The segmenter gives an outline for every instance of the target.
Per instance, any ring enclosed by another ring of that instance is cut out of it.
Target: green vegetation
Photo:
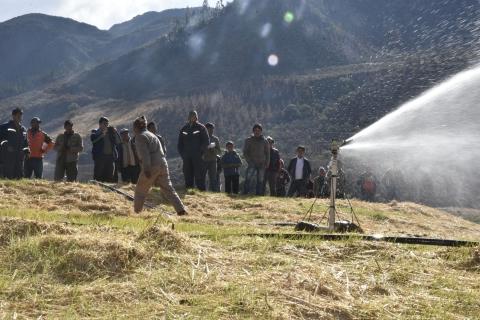
[[[480,304],[480,250],[472,248],[449,248],[362,242],[354,239],[338,242],[321,241],[307,238],[295,241],[278,238],[243,237],[242,233],[263,232],[292,232],[289,228],[275,227],[267,223],[277,221],[296,221],[302,217],[301,211],[309,207],[310,200],[239,197],[232,198],[219,194],[189,192],[183,197],[191,212],[189,216],[180,218],[159,216],[160,212],[169,210],[155,191],[148,200],[158,205],[157,209],[136,216],[128,209],[132,205],[121,197],[92,185],[1,181],[0,192],[3,200],[0,206],[0,317],[5,318],[85,318],[108,319],[116,318],[255,319],[285,319],[430,318],[445,319],[476,318]],[[480,226],[437,210],[408,203],[391,206],[353,201],[363,227],[369,233],[380,232],[398,235],[411,230],[422,230],[432,236],[476,239]],[[74,203],[69,197],[75,189],[75,196],[88,197],[89,207],[82,206],[86,201]],[[317,220],[327,204],[321,203],[313,211]],[[130,193],[131,186],[123,189]],[[43,200],[36,203],[35,196]]]

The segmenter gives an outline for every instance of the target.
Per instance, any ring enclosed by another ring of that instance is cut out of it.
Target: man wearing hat
[[[139,161],[134,142],[131,138],[128,130],[129,129],[125,128],[120,130],[120,134],[122,142],[119,146],[119,157],[117,162],[121,176],[123,182],[128,183],[136,184],[140,173],[140,168]]]
[[[4,124],[0,125],[0,142],[3,151],[1,156],[3,164],[3,174],[6,179],[19,179],[23,178],[23,174],[24,160],[29,151],[26,130],[21,124],[23,112],[20,108],[15,108],[12,112],[12,120]]]
[[[213,134],[215,128],[214,124],[209,122],[205,124],[205,126],[208,132],[210,143],[207,150],[204,154],[203,159],[205,162],[205,175],[208,175],[209,181],[209,190],[215,192],[219,192],[219,184],[217,170],[217,158],[221,155],[222,151],[220,147],[220,142],[218,137]]]
[[[154,134],[147,130],[147,120],[145,116],[141,116],[134,121],[133,126],[135,137],[135,142],[141,167],[141,172],[135,189],[134,202],[134,209],[135,213],[140,213],[143,209],[146,198],[152,186],[158,186],[163,195],[174,207],[178,215],[187,215],[186,209],[171,183],[167,161],[159,140]]]
[[[93,147],[92,148],[92,154],[94,162],[94,180],[102,182],[114,182],[115,165],[115,161],[118,160],[118,147],[121,142],[118,132],[116,131],[114,127],[109,126],[109,119],[105,117],[101,117],[99,120],[99,128],[95,130],[92,130],[91,139]]]
[[[73,123],[69,120],[64,121],[64,133],[59,134],[56,139],[54,148],[57,153],[54,181],[63,181],[65,174],[67,182],[72,182],[76,181],[78,173],[78,167],[79,153],[84,150],[82,138],[78,133],[74,132],[73,127]]]
[[[31,121],[31,128],[27,132],[27,139],[30,152],[25,161],[24,170],[24,177],[30,179],[33,174],[36,179],[41,179],[43,176],[43,159],[45,154],[53,148],[54,144],[50,136],[44,132],[40,128],[41,121],[38,117],[34,117]]]
[[[291,183],[288,192],[288,196],[292,197],[296,195],[302,197],[306,197],[307,191],[307,184],[310,180],[310,176],[312,171],[311,166],[309,160],[304,157],[306,149],[304,146],[301,145],[297,147],[297,156],[291,160],[288,166],[288,171],[291,177],[292,182]]]
[[[183,170],[185,181],[185,188],[190,189],[195,187],[202,191],[206,191],[205,178],[205,167],[203,157],[210,144],[210,140],[206,129],[204,125],[198,122],[198,115],[196,111],[190,111],[188,118],[188,123],[182,127],[179,133],[178,144],[178,151],[183,161]]]

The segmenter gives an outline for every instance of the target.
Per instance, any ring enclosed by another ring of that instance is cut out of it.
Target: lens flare
[[[279,59],[277,55],[273,54],[271,54],[268,58],[268,64],[273,67],[278,65],[279,61]]]
[[[263,38],[267,38],[270,34],[272,28],[272,24],[270,23],[265,23],[261,28],[260,32],[260,36]]]
[[[287,11],[284,16],[284,21],[289,24],[293,22],[295,17],[293,13],[289,11]]]

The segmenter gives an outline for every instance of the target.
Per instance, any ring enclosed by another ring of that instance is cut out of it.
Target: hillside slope
[[[300,219],[311,204],[308,200],[232,197],[216,194],[190,192],[182,196],[190,209],[191,215],[184,218],[157,218],[160,212],[170,208],[162,205],[139,216],[130,214],[131,204],[119,196],[92,185],[0,181],[0,192],[3,200],[0,206],[0,313],[3,317],[38,318],[105,318],[170,317],[224,319],[284,319],[433,318],[452,319],[476,317],[480,303],[480,252],[473,248],[449,248],[391,244],[351,240],[340,242],[322,241],[306,238],[300,240],[270,239],[243,236],[253,232],[283,232],[292,230],[259,224],[263,222]],[[413,204],[379,205],[353,202],[362,224],[368,232],[376,231],[402,235],[406,231],[441,237],[477,238],[480,226],[451,216],[444,212]],[[161,204],[158,192],[154,192],[148,201]],[[319,216],[327,204],[321,201],[314,211]],[[123,189],[131,192],[130,186]]]
[[[93,26],[70,19],[40,14],[28,14],[0,23],[0,89],[0,98],[15,95],[38,87],[42,87],[54,81],[118,57],[147,44],[167,34],[173,30],[178,19],[184,21],[187,11],[192,20],[192,24],[196,23],[193,16],[197,13],[197,9],[178,9],[161,12],[150,12],[126,22],[116,25],[110,31],[100,30]]]
[[[142,49],[91,70],[66,87],[68,92],[92,92],[103,97],[125,98],[138,100],[155,95],[176,95],[221,88],[225,82],[235,84],[271,75],[299,73],[317,68],[383,60],[392,56],[402,58],[409,55],[454,51],[467,51],[478,45],[477,20],[480,10],[480,4],[474,0],[427,2],[419,0],[406,1],[340,0],[326,0],[282,1],[268,0],[258,2],[239,0],[228,5],[221,14],[196,28],[182,30],[172,39],[164,39]]]

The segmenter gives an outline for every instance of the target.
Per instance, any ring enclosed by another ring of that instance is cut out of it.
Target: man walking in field
[[[186,209],[172,185],[169,174],[168,165],[159,139],[153,134],[147,130],[147,121],[144,115],[136,119],[133,124],[135,136],[135,143],[141,167],[141,172],[136,186],[134,200],[134,212],[139,213],[142,211],[147,195],[153,185],[159,187],[162,193],[166,198],[174,207],[178,215],[187,215]]]

